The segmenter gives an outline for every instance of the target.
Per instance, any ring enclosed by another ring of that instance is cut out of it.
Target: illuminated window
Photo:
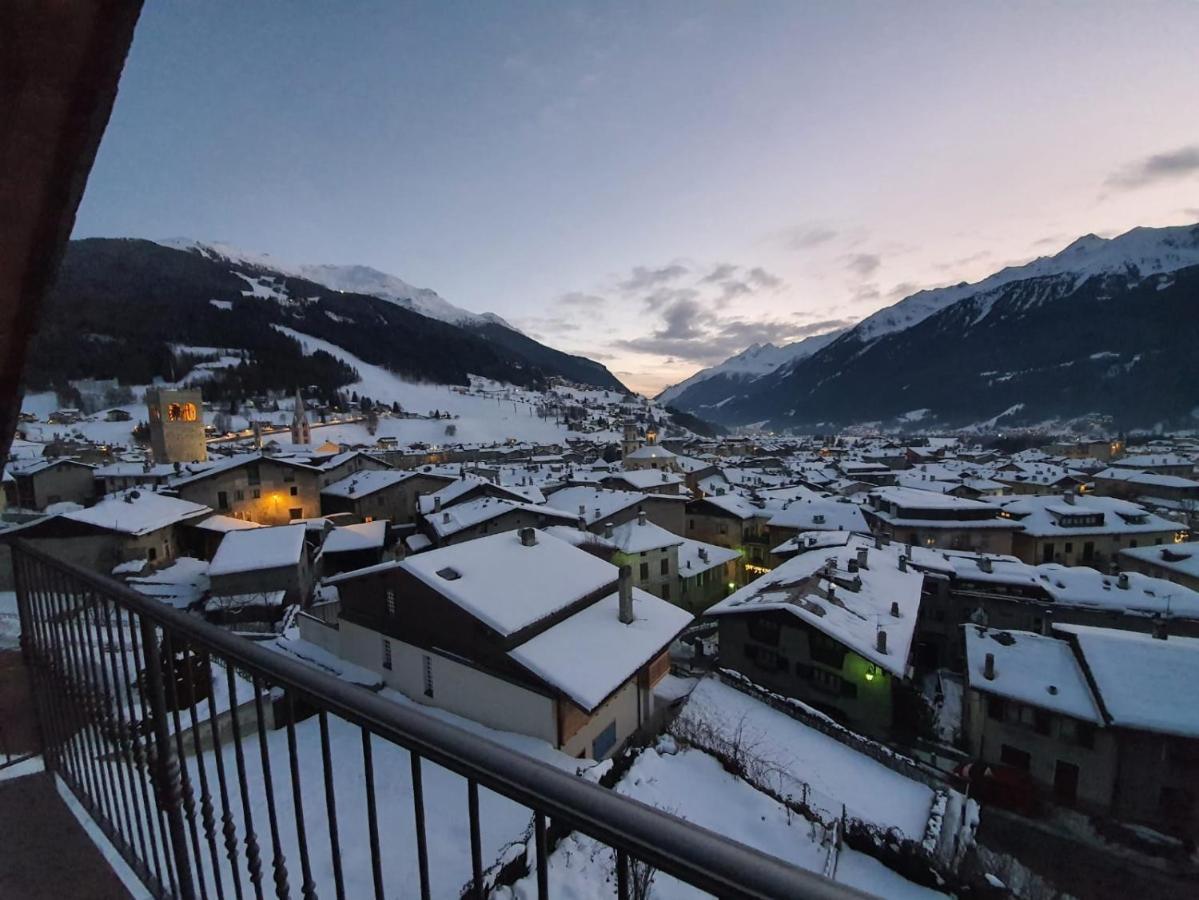
[[[186,422],[193,422],[197,420],[198,416],[196,404],[189,402],[183,403],[172,403],[167,406],[167,420],[175,422],[181,421]]]

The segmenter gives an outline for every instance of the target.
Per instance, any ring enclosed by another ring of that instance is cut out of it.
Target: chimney
[[[442,505],[442,501],[440,496],[434,496],[434,512],[440,512]]]
[[[1125,571],[1118,574],[1117,584],[1118,588],[1125,590],[1129,589],[1129,576]]]
[[[1066,491],[1063,496],[1064,499],[1067,504],[1072,505],[1075,503],[1075,494],[1071,491]]]
[[[985,657],[983,673],[984,677],[988,680],[995,680],[995,658],[993,653],[987,653]]]
[[[856,573],[860,567],[856,558],[852,558],[847,561],[847,570],[851,573]]]
[[[831,582],[827,585],[826,598],[829,602],[833,602],[836,600],[835,589],[835,585]]]
[[[442,520],[443,524],[447,524],[451,521],[451,517],[449,513],[445,512],[442,516]]]
[[[618,586],[619,608],[619,621],[624,624],[631,624],[634,620],[632,601],[632,570],[630,565],[624,565],[619,568]]]
[[[708,552],[706,548],[701,547],[698,551],[699,558],[703,561],[708,561]]]
[[[899,605],[897,601],[892,601],[890,611],[891,616],[894,618],[900,618],[900,612]]]
[[[898,570],[901,572],[907,572],[907,557],[901,554],[898,558]]]
[[[877,633],[876,640],[876,650],[881,654],[887,654],[887,633],[883,630],[880,629]]]
[[[580,515],[577,520],[577,526],[580,531],[587,531],[587,524],[584,516]]]
[[[981,571],[987,573],[991,573],[993,570],[993,565],[990,558],[984,556],[979,558],[978,562],[978,566]]]
[[[519,535],[522,546],[529,547],[536,545],[537,542],[535,529],[531,527],[520,528]]]
[[[586,509],[584,504],[580,504],[578,508],[578,514],[581,519],[585,517]]]
[[[611,539],[613,536],[613,523],[607,521],[604,526],[603,536],[607,539]]]
[[[638,511],[637,522],[639,526],[644,526],[647,522],[647,514],[643,509]]]
[[[859,569],[868,569],[868,548],[864,547],[859,547],[857,551],[857,557],[856,561]]]

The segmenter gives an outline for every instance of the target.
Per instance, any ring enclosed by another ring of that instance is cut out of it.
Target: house
[[[791,559],[712,606],[704,616],[718,623],[720,665],[733,669],[770,690],[799,699],[852,728],[871,735],[888,735],[896,724],[904,725],[905,713],[895,714],[911,697],[907,685],[911,650],[920,612],[923,574],[910,566],[894,545],[879,548],[867,538],[847,537],[845,545],[814,548]]]
[[[413,472],[390,469],[366,469],[326,485],[320,492],[321,510],[323,514],[348,513],[360,522],[369,522],[380,518],[399,523],[413,523],[419,489],[434,490],[446,484],[446,479],[419,475]]]
[[[718,490],[714,493],[686,504],[686,536],[692,539],[740,551],[746,571],[760,574],[768,570],[770,545],[767,524],[773,513],[756,505],[742,495]]]
[[[5,479],[4,484],[5,499],[7,507],[27,510],[44,510],[49,506],[63,502],[87,504],[96,496],[95,467],[73,459],[40,457],[12,462],[6,466],[6,472],[11,475],[11,480]]]
[[[618,566],[630,566],[635,587],[668,601],[677,599],[679,568],[678,550],[684,539],[648,521],[647,514],[642,510],[634,520],[619,525],[605,527],[603,537],[616,551],[610,562]]]
[[[663,470],[669,472],[678,472],[680,468],[675,453],[658,444],[647,444],[625,455],[623,461],[625,469],[630,470],[642,469],[657,470]]]
[[[175,465],[168,463],[155,464],[148,460],[141,462],[119,462],[97,467],[93,474],[95,479],[101,483],[101,493],[107,494],[135,487],[145,487],[156,488],[163,485],[171,478],[179,474],[179,470]]]
[[[289,459],[268,457],[260,453],[247,453],[195,465],[183,465],[179,474],[168,482],[169,488],[181,498],[209,506],[221,514],[266,525],[283,525],[293,520],[319,516],[321,503],[318,487],[320,468]]]
[[[863,511],[872,531],[910,545],[1003,554],[1012,553],[1013,533],[1019,530],[1019,525],[1009,519],[1001,517],[1001,507],[994,503],[961,498],[938,492],[898,487],[892,487],[870,492]]]
[[[1179,524],[1150,513],[1137,504],[1115,498],[1069,493],[1058,496],[1027,496],[1003,502],[1003,516],[1021,527],[1013,537],[1011,553],[1027,563],[1055,562],[1067,565],[1082,564],[1106,567],[1113,563],[1120,549],[1171,543],[1185,539],[1185,530]]]
[[[617,490],[636,491],[654,494],[679,495],[684,484],[684,477],[674,472],[660,469],[632,469],[602,476],[598,481],[604,486]]]
[[[847,531],[869,535],[870,529],[859,505],[844,499],[832,500],[816,497],[805,497],[788,502],[783,508],[772,515],[767,522],[769,543],[772,548],[802,533],[816,531]],[[772,558],[771,562],[778,562],[777,558]]]
[[[552,524],[574,524],[576,518],[549,505],[515,501],[508,499],[485,495],[469,501],[455,503],[423,517],[419,527],[435,547],[468,541],[486,535],[528,527],[542,528]]]
[[[632,586],[631,572],[619,578],[620,569],[550,534],[529,528],[485,537],[329,578],[342,600],[337,626],[302,618],[300,635],[335,649],[346,660],[378,673],[385,683],[421,703],[437,706],[494,728],[531,735],[580,758],[602,759],[614,753],[654,712],[653,686],[669,670],[668,646],[692,618],[688,613]]]
[[[732,592],[744,577],[739,570],[742,552],[684,537],[677,550],[679,587],[677,591],[672,591],[672,602],[698,615]]]
[[[386,471],[392,468],[389,464],[379,458],[360,451],[335,452],[327,458],[322,460],[313,459],[312,463],[320,469],[321,473],[318,477],[318,484],[321,489],[359,472],[368,471]]]
[[[1191,478],[1195,475],[1196,469],[1195,459],[1179,454],[1137,454],[1126,456],[1112,462],[1112,467],[1136,470],[1155,474]]]
[[[1199,540],[1176,543],[1124,549],[1119,551],[1118,563],[1125,569],[1173,582],[1199,592]]]
[[[370,522],[336,527],[328,532],[320,549],[320,570],[324,577],[369,566],[382,562],[388,536],[388,522],[384,519],[378,519]]]
[[[1149,634],[1079,625],[1056,625],[1050,635],[991,629],[965,626],[968,662],[964,717],[968,745],[976,758],[1021,769],[1058,802],[1165,831],[1193,841],[1199,833],[1199,704],[1178,701],[1177,691],[1199,677],[1199,639],[1169,636],[1162,630]]]
[[[225,536],[230,531],[251,529],[265,527],[253,522],[217,514],[187,523],[181,530],[180,542],[185,553],[198,559],[211,561]]]
[[[644,510],[649,521],[676,534],[683,534],[686,502],[685,497],[606,489],[587,486],[571,486],[550,493],[546,500],[546,504],[583,521],[587,529],[595,533],[601,533],[608,523],[619,524],[635,519],[639,511]]]
[[[1085,485],[1085,480],[1058,465],[1045,461],[1023,461],[1015,460],[1003,464],[991,470],[989,474],[990,479],[1005,486],[1008,492],[1014,495],[1051,495],[1077,491]]]
[[[211,608],[232,611],[251,605],[269,605],[280,613],[282,605],[305,604],[310,596],[313,581],[311,567],[305,547],[305,526],[301,524],[231,531],[225,534],[208,570],[212,597]]]
[[[149,491],[130,490],[107,496],[93,506],[41,518],[8,530],[4,535],[26,539],[53,556],[107,575],[119,564],[142,559],[152,566],[164,565],[179,555],[181,527],[209,516],[213,511],[208,507]]]

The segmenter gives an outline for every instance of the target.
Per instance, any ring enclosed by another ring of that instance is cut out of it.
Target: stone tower
[[[630,454],[639,449],[642,444],[635,422],[631,419],[625,419],[624,426],[622,444],[622,459],[626,459]]]
[[[296,390],[295,404],[291,428],[291,442],[296,445],[310,445],[311,439],[310,426],[306,414],[306,410],[299,389]]]
[[[152,453],[156,462],[165,463],[203,461],[207,459],[201,392],[197,390],[148,389],[145,398],[149,414],[149,427]]]

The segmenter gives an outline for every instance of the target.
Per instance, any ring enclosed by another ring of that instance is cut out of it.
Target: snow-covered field
[[[923,837],[935,793],[927,786],[893,770],[710,676],[698,683],[679,717],[706,722],[728,736],[740,731],[740,741],[773,770],[780,781],[780,793],[803,797],[802,783],[811,787],[806,794],[810,805],[833,818],[839,817],[843,803],[850,816],[887,828],[896,828],[906,837],[919,841]]]
[[[805,869],[823,873],[832,851],[822,829],[726,771],[715,758],[696,750],[650,749],[643,752],[616,787],[618,792],[667,811]],[[562,841],[549,858],[549,895],[566,900],[609,900],[615,893],[615,868],[612,850],[578,833]],[[843,847],[836,862],[835,880],[875,895],[898,900],[930,900],[946,896],[907,881],[871,857]],[[655,874],[652,895],[657,900],[679,900],[707,895],[663,873]],[[535,875],[519,881],[509,896],[529,900],[537,896]]]

